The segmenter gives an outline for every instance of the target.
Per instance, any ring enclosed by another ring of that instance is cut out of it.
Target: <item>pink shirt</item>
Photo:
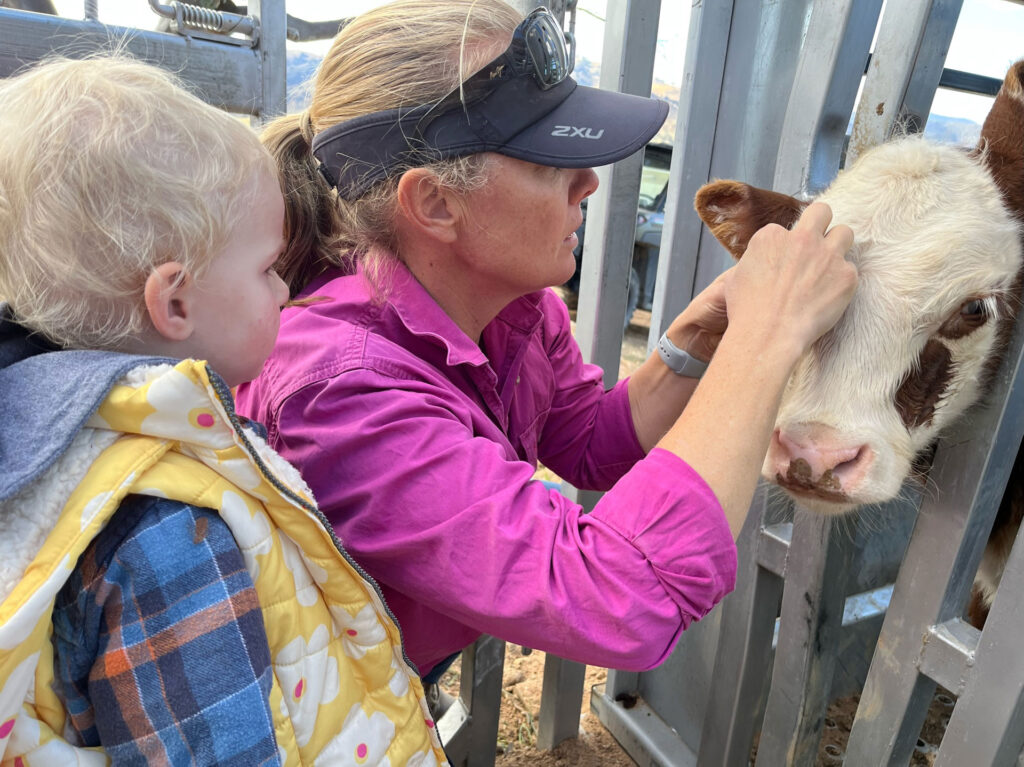
[[[485,633],[592,665],[631,670],[650,669],[665,660],[688,623],[704,616],[734,585],[737,554],[724,515],[712,491],[683,460],[659,448],[645,457],[633,430],[625,380],[605,393],[599,368],[584,364],[571,332],[566,306],[551,290],[514,300],[484,331],[480,347],[464,334],[403,266],[398,268],[386,301],[375,301],[363,276],[328,272],[305,291],[331,300],[285,310],[277,346],[261,377],[238,392],[238,411],[267,425],[271,445],[300,469],[345,547],[378,583],[402,627],[407,654],[423,673]],[[608,490],[591,513],[532,478],[538,460],[576,487]]]

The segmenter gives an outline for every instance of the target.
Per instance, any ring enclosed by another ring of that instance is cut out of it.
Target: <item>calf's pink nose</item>
[[[790,484],[833,492],[848,493],[854,490],[866,473],[872,460],[872,451],[864,444],[853,444],[840,438],[832,429],[823,426],[805,427],[798,430],[790,431],[775,430],[769,450],[770,462],[776,476]]]

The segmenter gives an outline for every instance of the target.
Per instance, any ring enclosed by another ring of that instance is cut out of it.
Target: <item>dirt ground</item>
[[[506,649],[500,724],[496,763],[497,767],[632,767],[636,764],[590,710],[590,689],[606,679],[606,669],[587,667],[579,735],[549,751],[537,751],[536,742],[545,653],[536,651],[524,656],[520,647],[508,645]],[[843,764],[845,748],[859,699],[855,696],[834,701],[827,713],[816,767],[836,767]],[[931,767],[955,700],[947,691],[939,689],[935,697],[909,767]],[[619,377],[631,374],[645,358],[651,316],[649,312],[637,309],[624,335]],[[458,695],[459,667],[457,662],[441,681],[442,686],[454,695]],[[574,300],[563,292],[570,307],[570,314],[575,319]],[[558,479],[544,469],[537,473],[545,479]],[[751,758],[757,754],[755,743]]]
[[[577,738],[564,742],[551,751],[537,751],[536,743],[545,653],[537,651],[524,655],[518,646],[507,644],[503,680],[503,689],[496,762],[497,767],[634,767],[635,763],[621,748],[613,737],[590,711],[590,689],[606,679],[606,670],[587,666],[579,734]],[[459,667],[458,661],[441,680],[441,686],[454,695],[458,695]]]
[[[587,667],[578,738],[564,742],[551,751],[537,751],[536,745],[545,653],[536,651],[524,656],[520,647],[508,645],[506,649],[496,767],[635,767],[636,763],[621,747],[590,710],[590,689],[606,680],[606,669]],[[838,767],[843,764],[845,749],[859,699],[852,696],[834,701],[826,714],[816,767]],[[955,701],[952,695],[940,688],[934,698],[909,767],[931,767]],[[442,687],[454,695],[458,695],[459,667],[458,661],[441,680]],[[756,741],[751,756],[751,765],[756,754]]]

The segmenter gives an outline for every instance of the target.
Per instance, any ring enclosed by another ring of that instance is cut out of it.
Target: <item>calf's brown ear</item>
[[[775,223],[788,229],[798,218],[808,203],[784,194],[758,188],[738,181],[722,180],[706,184],[698,190],[695,199],[695,207],[700,217],[723,246],[737,259],[743,255],[752,236],[757,230],[770,223]]]
[[[1003,195],[1009,209],[1019,216],[1024,215],[1024,58],[1011,66],[982,128],[979,149],[985,150],[985,161]]]

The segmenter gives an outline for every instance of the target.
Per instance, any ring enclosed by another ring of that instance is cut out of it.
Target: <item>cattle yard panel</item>
[[[923,500],[908,550],[896,583],[850,737],[847,752],[853,764],[906,764],[915,747],[926,710],[937,682],[961,697],[953,711],[958,725],[942,742],[937,764],[967,764],[962,757],[969,752],[971,764],[1008,764],[1006,753],[1019,754],[1024,743],[1024,723],[1012,715],[1020,707],[1022,667],[1018,652],[1022,613],[1016,611],[1014,588],[1000,588],[999,616],[980,633],[960,619],[1024,430],[1024,375],[1020,374],[1024,345],[1024,322],[1018,322],[1010,348],[987,402],[956,423],[940,444],[930,469],[939,491]],[[966,722],[982,728],[957,744],[955,732],[962,734]],[[1009,570],[1003,580],[1004,586],[1016,585]],[[1017,547],[1013,566],[1018,568],[1022,553]],[[994,738],[981,737],[981,733],[994,729]]]
[[[777,641],[757,756],[757,765],[814,765],[825,712],[833,692],[832,683],[840,646],[841,618],[849,591],[845,574],[857,558],[833,531],[832,519],[797,510],[793,522],[785,571],[773,573],[784,582]],[[818,5],[812,10],[807,37],[793,84],[780,144],[773,189],[796,190],[812,195],[827,186],[839,168],[843,137],[880,11],[880,4],[851,3],[843,7]],[[760,700],[741,698],[742,689],[716,688],[704,726],[706,737],[728,725],[714,720],[723,705],[730,716],[746,710],[743,727],[731,726],[728,764],[746,764],[752,741],[750,708],[758,706]],[[874,62],[887,59],[883,43],[901,46],[914,63],[922,34],[932,16],[921,12],[913,19],[893,12],[891,4],[882,24]],[[764,544],[774,539],[763,515],[759,534],[748,540],[752,548],[741,548],[741,556],[759,563],[757,573],[738,583],[738,592],[754,591],[745,598],[755,603],[772,596],[771,576],[761,572],[760,553]],[[752,648],[735,644],[720,646],[715,669],[732,666]],[[714,756],[727,747],[709,736],[701,740],[701,763],[715,764]],[[767,629],[750,624],[729,627],[745,635]],[[743,667],[748,675],[764,674],[766,669],[748,661]],[[748,618],[765,621],[763,612]],[[728,604],[722,609],[729,614],[733,608]],[[940,50],[948,48],[948,36]],[[763,649],[754,656],[763,659]]]
[[[883,610],[872,612],[865,621],[840,621],[857,599],[857,587],[886,591],[876,582],[853,583],[842,574],[860,570],[866,560],[883,558],[875,575],[894,575],[909,537],[907,499],[888,512],[903,523],[887,540],[869,537],[853,549],[838,544],[829,519],[799,511],[781,523],[770,515],[762,487],[739,542],[741,569],[737,590],[716,613],[687,632],[674,656],[659,670],[638,675],[610,672],[607,686],[592,697],[594,710],[641,764],[747,765],[759,717],[765,712],[757,759],[758,765],[813,764],[829,694],[854,692],[866,675],[880,690],[860,712],[848,752],[847,764],[907,764],[937,680],[961,695],[937,764],[1009,764],[1021,750],[1022,669],[1013,652],[1021,625],[1012,619],[1015,595],[1003,596],[999,620],[983,637],[958,619],[1012,460],[979,475],[951,443],[975,437],[973,450],[988,454],[988,440],[1001,424],[995,455],[1014,456],[1020,437],[1013,408],[1001,409],[998,386],[988,404],[1002,413],[946,438],[932,473],[943,501],[911,499],[923,509],[889,603],[881,645],[887,649],[867,672]],[[725,4],[694,8],[680,115],[664,235],[668,256],[660,261],[651,342],[686,303],[685,291],[703,288],[728,262],[688,209],[696,189],[711,177],[735,177],[788,192],[816,193],[828,184],[840,165],[842,142],[881,3],[818,4],[811,8],[805,41],[778,141],[774,179],[743,170],[749,156],[728,140],[744,133],[715,86],[731,87],[725,60],[756,60],[774,30],[763,23],[757,41],[742,37]],[[860,103],[869,105],[856,129],[851,156],[889,136],[898,124],[921,130],[939,80],[961,3],[938,0],[926,4],[888,3]],[[952,485],[987,488],[988,503],[978,500],[964,529],[928,526],[935,517],[969,513]],[[613,702],[622,693],[638,694],[645,707],[640,717]],[[840,667],[858,666],[857,678],[831,684],[838,658]],[[905,676],[927,694],[901,705]],[[768,144],[775,122],[750,109]],[[939,594],[936,610],[919,591],[922,578]],[[899,754],[884,744],[884,727],[897,728]],[[710,644],[715,662],[710,678],[699,661],[707,658]],[[987,732],[985,748],[978,748],[975,733]],[[905,669],[900,677],[890,674],[893,663]],[[888,651],[902,640],[899,657]],[[1005,374],[1013,375],[1016,350]],[[693,721],[704,726],[694,738]],[[981,696],[995,685],[999,694]],[[699,241],[696,264],[691,247]],[[979,653],[991,653],[983,665]]]
[[[739,177],[756,184],[796,192],[806,188],[811,166],[837,169],[845,130],[881,3],[765,3],[753,14],[748,4],[700,6],[693,8],[684,83],[693,84],[681,106],[675,146],[672,165],[665,237],[670,258],[661,260],[651,333],[652,342],[693,293],[708,283],[731,262],[721,247],[702,230],[690,203],[697,189],[712,177]],[[740,548],[744,576],[722,609],[685,634],[671,662],[660,670],[621,679],[612,671],[605,692],[591,697],[599,716],[614,732],[632,721],[613,700],[629,684],[646,700],[675,701],[674,708],[656,708],[666,726],[675,729],[693,757],[681,763],[746,764],[765,696],[770,698],[772,736],[762,745],[762,764],[786,763],[772,755],[814,737],[812,712],[827,698],[835,654],[803,651],[818,646],[798,630],[810,620],[821,640],[837,635],[843,611],[839,586],[826,589],[819,584],[846,581],[822,577],[850,559],[829,555],[828,520],[804,514],[784,525],[764,525],[760,509],[768,508],[763,498],[745,528]],[[782,605],[783,621],[774,662],[784,670],[774,678],[796,673],[769,693],[766,680],[784,575],[805,588],[792,588]],[[773,61],[773,81],[758,80],[759,62]],[[758,100],[752,105],[725,93],[744,94],[754,82]],[[795,566],[785,567],[791,538],[796,541]],[[807,40],[793,33],[809,15]],[[840,603],[822,614],[821,601]],[[642,731],[632,738],[642,746],[647,742]],[[761,567],[760,555],[778,571]],[[718,647],[718,659],[710,663],[693,662],[715,656]],[[799,116],[811,124],[798,127]],[[694,260],[693,241],[700,242]]]

